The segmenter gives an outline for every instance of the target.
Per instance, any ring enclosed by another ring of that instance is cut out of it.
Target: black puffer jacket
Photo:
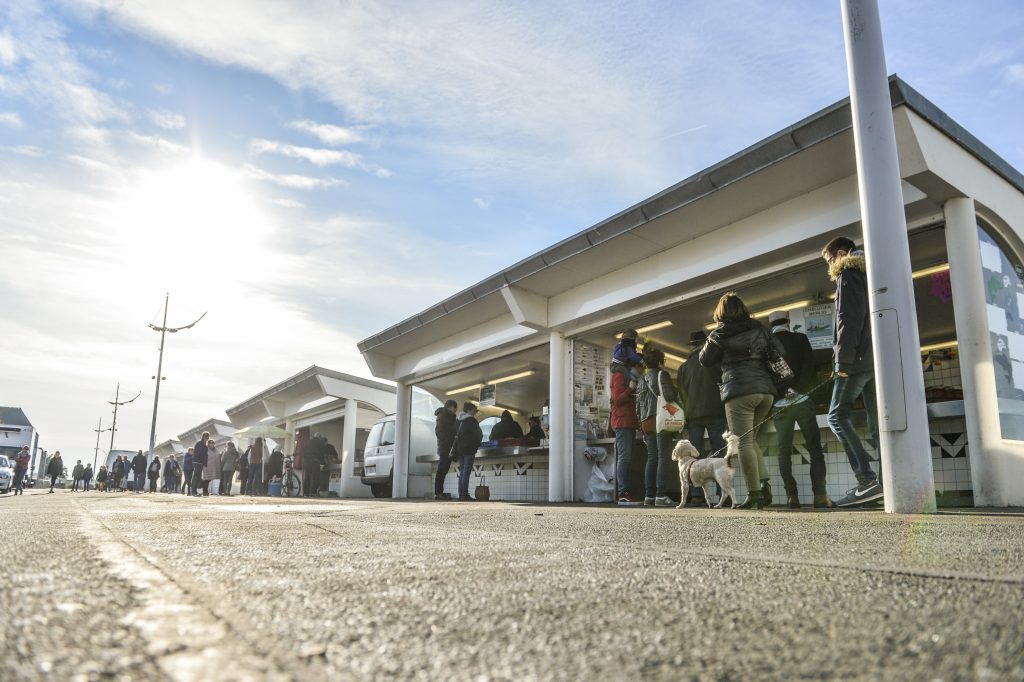
[[[455,453],[457,457],[470,456],[474,455],[479,448],[483,440],[483,434],[478,421],[469,414],[462,412],[458,417],[457,434],[455,440]]]
[[[872,344],[865,255],[863,251],[854,251],[848,255],[834,261],[830,268],[830,278],[836,282],[836,296],[834,322],[834,370],[844,372],[856,372],[871,371],[873,366]]]
[[[435,411],[435,434],[437,441],[437,453],[439,457],[447,457],[451,453],[455,437],[456,425],[456,416],[449,408],[441,407]]]
[[[712,332],[700,353],[699,362],[706,367],[721,364],[722,370],[721,397],[723,404],[732,398],[755,394],[765,394],[776,395],[776,389],[766,364],[769,343],[773,343],[780,356],[784,349],[757,320],[748,319],[723,324]]]
[[[678,370],[677,379],[679,389],[683,397],[688,423],[726,417],[720,394],[719,387],[722,377],[721,366],[705,367],[699,363],[699,353],[693,353]]]

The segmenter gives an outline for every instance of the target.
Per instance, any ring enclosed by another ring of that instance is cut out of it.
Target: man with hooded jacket
[[[446,500],[451,499],[451,494],[443,491],[444,481],[449,471],[454,456],[453,448],[456,432],[456,428],[458,404],[455,400],[449,399],[444,405],[435,411],[435,435],[437,443],[438,466],[434,482],[434,500]]]
[[[834,504],[839,507],[857,506],[883,498],[882,486],[871,466],[871,459],[864,448],[852,422],[853,405],[859,397],[863,397],[870,432],[874,442],[878,443],[878,434],[868,291],[865,254],[847,237],[835,237],[822,250],[822,256],[828,265],[829,276],[836,285],[836,293],[833,331],[834,373],[835,381],[828,416],[828,424],[843,446],[859,484]]]

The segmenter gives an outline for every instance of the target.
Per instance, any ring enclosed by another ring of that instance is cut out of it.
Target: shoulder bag
[[[657,381],[657,410],[655,416],[655,431],[659,434],[673,434],[681,432],[685,424],[685,414],[683,408],[676,402],[666,400],[661,385],[662,378],[665,374],[665,370],[659,370]]]
[[[769,373],[776,388],[779,393],[784,394],[788,386],[795,376],[794,372],[787,361],[778,351],[775,346],[772,338],[767,330],[763,330],[764,335],[767,347],[765,360]]]

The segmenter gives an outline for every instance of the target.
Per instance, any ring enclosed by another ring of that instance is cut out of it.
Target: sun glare
[[[142,170],[138,182],[114,203],[110,224],[118,241],[116,248],[123,249],[129,265],[141,267],[148,277],[164,278],[198,273],[192,270],[198,267],[204,277],[218,278],[216,271],[237,263],[236,273],[244,269],[247,261],[260,253],[263,240],[270,231],[270,226],[254,198],[248,194],[239,174],[214,162],[197,157],[179,165],[156,171]]]

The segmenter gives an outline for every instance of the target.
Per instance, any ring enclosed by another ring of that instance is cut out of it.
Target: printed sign
[[[479,404],[481,407],[494,406],[496,403],[496,386],[493,384],[484,386],[480,389]]]

